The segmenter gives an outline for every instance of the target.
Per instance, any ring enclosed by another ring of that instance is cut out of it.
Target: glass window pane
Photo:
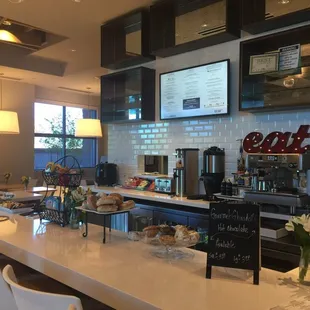
[[[69,135],[74,135],[75,133],[75,123],[77,119],[88,118],[96,118],[96,110],[90,110],[81,108],[71,107],[66,107],[66,134]]]
[[[35,123],[35,133],[61,134],[63,133],[63,108],[62,106],[47,104],[37,103],[37,101],[34,105]]]
[[[63,156],[64,156],[63,147],[63,139],[59,138],[49,137],[35,137],[34,140],[35,149],[34,166],[35,169],[38,170],[44,169],[47,163],[51,161],[54,162],[56,161]]]
[[[94,167],[96,164],[96,139],[87,139],[71,138],[67,138],[66,141],[66,155],[70,155],[75,157],[79,163],[81,167]]]

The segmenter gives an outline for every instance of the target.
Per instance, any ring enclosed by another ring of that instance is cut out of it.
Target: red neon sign
[[[310,150],[310,145],[301,146],[305,139],[310,138],[310,134],[308,133],[310,125],[301,125],[298,130],[297,133],[287,132],[284,133],[276,131],[269,134],[264,138],[263,134],[259,132],[252,132],[248,134],[245,138],[243,142],[243,146],[244,150],[248,153],[296,153],[300,154],[304,153],[308,150]]]

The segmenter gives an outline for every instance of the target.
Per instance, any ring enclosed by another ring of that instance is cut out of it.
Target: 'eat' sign
[[[299,154],[304,153],[308,150],[310,150],[310,145],[301,146],[305,139],[310,138],[310,134],[308,133],[310,125],[301,125],[298,130],[297,133],[287,132],[284,133],[276,131],[269,134],[264,138],[263,134],[259,132],[252,132],[248,134],[245,138],[243,142],[243,146],[244,150],[248,153],[297,153]]]

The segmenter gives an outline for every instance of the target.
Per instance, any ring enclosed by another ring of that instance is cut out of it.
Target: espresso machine
[[[303,154],[248,154],[246,160],[246,168],[252,175],[252,189],[245,192],[244,199],[247,201],[285,206],[289,206],[291,209],[290,213],[295,215],[296,207],[304,207],[310,204],[310,153]]]
[[[203,156],[203,169],[201,173],[201,181],[203,181],[206,193],[206,200],[213,200],[213,194],[221,192],[221,183],[225,176],[225,153],[224,149],[221,149],[215,146],[214,146],[204,151]]]
[[[191,196],[197,195],[199,190],[199,182],[198,173],[199,149],[184,148],[182,149],[180,148],[175,150],[176,162],[176,167],[173,171],[173,176],[175,180],[176,196],[180,197],[187,196],[188,198]]]

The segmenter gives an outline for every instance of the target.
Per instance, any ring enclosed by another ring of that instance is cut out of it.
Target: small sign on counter
[[[260,255],[261,255],[260,246],[260,213],[259,206],[255,205],[238,203],[211,203],[210,209],[208,249],[207,268],[206,277],[211,280],[212,266],[217,266],[241,269],[254,270],[253,284],[259,284],[259,274],[261,262]]]

